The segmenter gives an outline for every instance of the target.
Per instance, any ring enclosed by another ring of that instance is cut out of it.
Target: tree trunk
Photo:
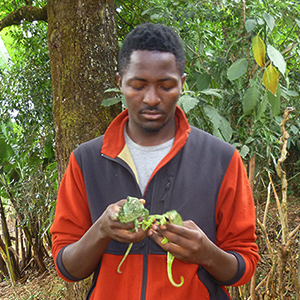
[[[114,1],[110,0],[48,0],[48,44],[51,67],[53,94],[53,113],[55,132],[56,158],[60,180],[68,163],[69,155],[79,144],[102,134],[116,115],[120,112],[120,108],[115,106],[107,108],[101,106],[102,100],[111,96],[103,91],[109,88],[117,87],[116,72],[118,49],[118,44],[115,15]]]
[[[116,72],[118,49],[117,29],[115,19],[115,9],[113,0],[48,0],[48,44],[51,70],[53,94],[53,115],[55,130],[56,159],[57,163],[59,180],[60,181],[67,166],[70,153],[80,144],[104,133],[106,129],[113,119],[120,111],[120,107],[116,106],[105,108],[101,104],[104,99],[113,96],[104,92],[107,88],[117,87]],[[67,299],[83,299],[87,289],[87,280],[74,284],[67,284],[68,294]]]
[[[32,247],[33,251],[33,256],[36,263],[38,267],[40,273],[42,274],[46,271],[46,267],[43,259],[43,255],[39,249],[37,243],[37,239],[33,239],[32,234],[29,229],[25,226],[22,227],[22,228],[24,232],[30,246]]]
[[[2,201],[2,199],[0,196],[0,212],[1,226],[4,239],[4,242],[2,242],[0,234],[0,246],[4,252],[2,253],[6,253],[9,264],[6,268],[10,268],[11,275],[12,277],[12,281],[17,280],[20,278],[20,273],[19,266],[14,254],[13,253],[9,248],[12,246],[11,239],[8,226],[6,219],[5,213]]]
[[[256,155],[254,154],[251,158],[249,164],[249,176],[248,174],[250,186],[252,191],[253,191],[254,185],[255,173]],[[251,279],[250,288],[250,296],[251,300],[256,300],[256,291],[255,291],[257,275],[257,270],[255,270],[253,275]]]

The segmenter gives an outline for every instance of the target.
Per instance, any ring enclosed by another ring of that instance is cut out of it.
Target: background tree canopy
[[[300,1],[221,1],[171,0],[91,1],[39,0],[35,1],[17,0],[0,0],[0,28],[3,45],[0,40],[0,196],[2,223],[2,232],[0,236],[0,254],[8,269],[6,275],[13,283],[23,276],[22,272],[34,255],[35,265],[42,273],[46,268],[44,261],[50,252],[51,242],[49,227],[53,219],[57,187],[65,168],[70,153],[77,145],[102,133],[121,108],[122,98],[118,92],[115,74],[118,48],[127,34],[137,25],[145,22],[162,23],[172,27],[182,38],[186,51],[186,65],[187,81],[178,103],[184,110],[190,123],[232,144],[239,150],[247,168],[256,201],[258,220],[268,195],[270,183],[274,183],[274,192],[280,193],[279,208],[282,204],[283,215],[288,211],[285,204],[288,197],[290,203],[299,198],[300,174],[300,96],[299,40],[300,32]],[[292,276],[285,280],[278,276],[278,283],[262,280],[273,275],[279,264],[266,248],[261,247],[262,263],[265,270],[258,273],[256,283],[261,294],[271,290],[277,295],[283,295],[284,291],[292,296],[299,295],[299,282]],[[281,230],[272,241],[266,228],[268,224],[265,218],[260,227],[262,239],[258,243],[271,243],[275,253],[282,242]],[[287,182],[287,188],[281,189],[285,178],[278,175],[278,166],[282,166]],[[288,260],[283,263],[282,274],[293,268],[292,263]],[[296,231],[292,235],[294,241],[292,254],[297,251]],[[13,234],[9,230],[9,219],[17,225]],[[293,108],[285,120],[283,114],[289,107]],[[251,288],[247,287],[241,293],[249,296]],[[288,156],[282,160],[282,152],[286,148]],[[282,139],[283,132],[289,133],[286,140]],[[277,222],[286,229],[285,223]]]

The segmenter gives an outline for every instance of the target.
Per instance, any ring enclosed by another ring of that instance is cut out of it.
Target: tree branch
[[[47,5],[41,8],[33,6],[26,5],[21,7],[14,11],[10,13],[1,20],[0,21],[0,31],[4,28],[13,25],[20,25],[21,21],[24,20],[31,22],[35,20],[38,21],[43,21],[47,22]]]

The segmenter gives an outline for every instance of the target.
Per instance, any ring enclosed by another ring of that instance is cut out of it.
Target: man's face
[[[125,98],[129,113],[128,132],[129,135],[135,142],[146,145],[142,140],[155,136],[157,142],[163,142],[173,137],[175,133],[175,122],[174,117],[177,101],[181,93],[185,77],[180,75],[176,63],[174,54],[166,52],[140,50],[132,52],[130,62],[122,77],[118,76],[120,88]]]

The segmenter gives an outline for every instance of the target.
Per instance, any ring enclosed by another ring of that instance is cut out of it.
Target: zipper
[[[118,157],[114,158],[111,157],[101,153],[101,156],[109,160],[119,164],[125,168],[131,175],[133,178],[139,195],[138,196],[140,199],[143,196],[141,190],[137,181],[135,175],[132,170],[129,166],[125,161]]]
[[[140,297],[141,300],[145,300],[146,298],[147,289],[148,269],[148,257],[150,250],[150,241],[146,241],[141,253],[143,256],[143,262],[142,281],[142,285]],[[114,158],[101,154],[101,156],[119,164],[125,168],[131,175],[134,179],[137,189],[138,192],[139,190],[139,196],[140,198],[144,197],[150,181],[147,184],[144,194],[143,195],[136,179],[135,175],[132,170],[129,166],[125,161],[118,157]],[[149,213],[152,209],[154,201],[153,198],[155,197],[157,190],[157,185],[159,181],[159,174],[158,170],[157,172],[151,180],[152,181],[154,181],[153,187],[151,195],[151,200],[150,202]],[[168,192],[172,183],[172,182],[168,177],[167,185],[166,185],[164,194]],[[164,201],[166,196],[164,195],[161,201],[165,202]],[[151,239],[148,237],[146,237],[146,239]]]
[[[142,280],[142,284],[141,295],[140,299],[143,300],[147,299],[146,298],[147,283],[148,267],[148,261],[149,245],[149,241],[144,248],[143,253],[143,265]]]
[[[143,251],[143,261],[142,284],[141,295],[140,299],[143,300],[147,299],[146,298],[147,289],[148,269],[148,258],[150,250],[150,241],[147,241]],[[155,197],[157,188],[157,182],[159,182],[158,177],[159,179],[158,171],[153,178],[152,177],[151,181],[155,180],[154,182],[152,191],[151,196],[151,200],[149,210],[149,212],[152,211],[153,203],[154,199],[152,198]],[[149,187],[150,180],[147,184],[147,186],[143,195],[144,197],[146,192],[148,185]],[[148,239],[152,239],[149,237],[145,238]]]
[[[142,252],[143,256],[143,263],[142,280],[142,284],[140,300],[145,300],[146,298],[147,285],[148,269],[148,263],[149,245],[151,243],[147,242],[146,241],[145,247],[144,247]],[[149,209],[149,213],[151,210],[152,202],[152,198],[151,200]],[[148,186],[149,182],[148,182],[145,190],[143,196],[144,197]],[[149,239],[149,237],[145,238],[148,239]]]

